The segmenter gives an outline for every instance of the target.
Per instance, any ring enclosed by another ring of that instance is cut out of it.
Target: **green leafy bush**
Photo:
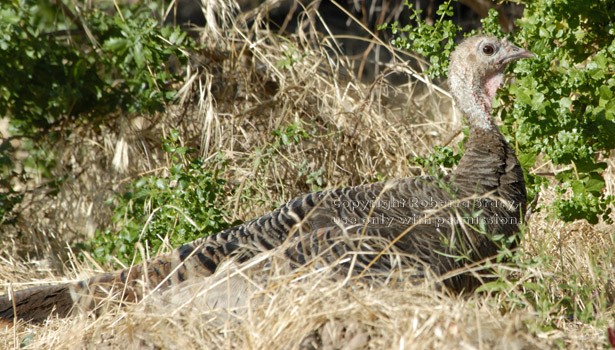
[[[469,128],[464,127],[463,130],[465,136],[463,140],[459,142],[459,152],[455,153],[451,147],[445,146],[435,146],[433,152],[424,157],[420,157],[418,156],[409,161],[410,164],[418,166],[425,169],[429,175],[436,176],[443,176],[442,168],[451,169],[458,164],[464,152],[464,144],[467,139],[469,132]]]
[[[435,146],[433,152],[425,157],[415,157],[409,162],[426,169],[429,174],[434,176],[438,176],[442,174],[440,167],[451,168],[459,162],[461,155],[459,154],[455,154],[452,148],[448,147]]]
[[[181,78],[166,66],[170,58],[175,56],[182,63],[186,63],[185,49],[194,45],[179,28],[164,27],[152,16],[153,8],[142,6],[125,8],[111,16],[96,7],[70,22],[58,21],[63,17],[61,8],[46,1],[32,1],[24,2],[14,0],[0,4],[2,19],[0,29],[0,113],[10,118],[13,133],[34,136],[37,132],[46,131],[70,119],[94,121],[119,108],[128,112],[149,112],[160,109],[174,97],[174,90],[167,87]]]
[[[133,113],[147,113],[163,109],[175,96],[173,85],[181,81],[180,72],[176,72],[168,64],[173,59],[181,65],[187,62],[186,49],[197,47],[179,28],[164,27],[152,15],[158,6],[156,2],[143,6],[124,8],[112,15],[100,8],[69,8],[61,2],[12,0],[0,2],[0,116],[9,119],[12,138],[20,141],[20,149],[14,149],[7,140],[0,146],[0,201],[6,204],[1,213],[0,224],[12,222],[14,217],[11,208],[20,201],[20,196],[14,193],[14,183],[24,183],[33,178],[42,177],[53,194],[59,179],[52,174],[57,156],[54,144],[59,140],[68,138],[75,124],[95,129],[116,112]],[[19,151],[25,151],[29,154],[25,161],[15,155]]]
[[[168,139],[164,141],[163,149],[169,155],[169,177],[148,176],[140,178],[132,183],[128,192],[118,193],[107,201],[113,208],[114,214],[112,218],[113,226],[97,232],[93,240],[79,247],[87,249],[98,262],[108,262],[114,257],[124,263],[130,263],[135,255],[138,261],[141,257],[136,247],[139,241],[153,255],[159,251],[165,242],[171,247],[176,247],[182,244],[223,230],[240,222],[228,223],[229,214],[222,210],[218,202],[229,195],[224,188],[225,181],[217,177],[219,171],[224,171],[224,162],[219,160],[215,171],[211,172],[205,169],[203,160],[199,158],[189,159],[188,155],[194,151],[178,145],[179,136],[177,131],[172,131]]]
[[[607,220],[613,198],[604,194],[605,183],[602,174],[606,166],[604,159],[615,146],[615,100],[612,95],[615,90],[615,5],[612,1],[596,0],[586,2],[542,0],[528,3],[523,17],[518,23],[521,29],[516,40],[527,43],[538,56],[538,60],[526,60],[516,65],[517,84],[509,86],[502,95],[502,117],[510,134],[519,148],[519,155],[527,159],[534,159],[541,154],[555,165],[562,166],[565,170],[557,173],[556,178],[560,184],[554,188],[561,197],[553,205],[554,212],[565,221],[584,219],[595,224],[601,216]],[[529,182],[536,192],[544,180],[529,174]],[[571,191],[571,199],[564,195]]]
[[[401,49],[428,57],[431,65],[426,72],[433,77],[444,75],[442,76],[446,76],[448,69],[448,59],[454,48],[454,41],[457,32],[460,28],[454,24],[450,18],[454,15],[451,4],[453,0],[448,0],[441,4],[436,12],[438,19],[432,26],[421,20],[422,10],[414,10],[408,0],[406,3],[411,12],[409,19],[412,22],[416,22],[417,26],[407,25],[403,27],[399,27],[399,23],[395,22],[390,25],[385,24],[378,29],[390,29],[393,34],[400,34],[392,40],[392,44]]]
[[[560,218],[566,221],[585,219],[591,223],[597,223],[600,218],[609,221],[613,197],[604,194],[605,183],[603,173],[606,167],[604,160],[615,146],[615,77],[615,3],[607,0],[594,0],[586,2],[570,1],[539,0],[527,2],[523,18],[516,23],[521,28],[510,40],[520,45],[524,45],[538,55],[538,59],[518,61],[513,67],[517,82],[500,90],[499,99],[492,104],[504,122],[502,130],[512,144],[517,147],[518,156],[525,171],[530,201],[539,192],[540,187],[550,182],[544,175],[531,174],[530,170],[541,156],[544,162],[549,161],[559,169],[555,177],[557,184],[554,188],[559,197],[550,209]],[[433,27],[420,21],[420,12],[415,11],[411,18],[418,21],[417,25],[400,28],[397,23],[381,26],[401,35],[392,41],[396,46],[429,56],[432,66],[428,72],[431,76],[446,75],[447,58],[451,51],[457,29],[446,17],[452,15],[451,0],[441,5],[437,13],[440,17]],[[493,9],[483,21],[484,32],[503,37],[497,24],[497,12]]]

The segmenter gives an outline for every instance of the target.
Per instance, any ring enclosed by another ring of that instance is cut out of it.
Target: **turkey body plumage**
[[[261,252],[284,246],[284,253],[295,267],[316,260],[337,264],[355,275],[373,275],[393,269],[411,267],[422,277],[427,271],[443,278],[443,285],[457,292],[473,290],[481,281],[471,273],[446,274],[478,261],[494,256],[504,241],[492,239],[496,236],[513,242],[526,207],[526,189],[522,171],[513,149],[506,141],[490,117],[492,93],[488,87],[495,80],[499,87],[506,66],[510,61],[534,55],[503,40],[487,36],[478,36],[465,40],[451,58],[451,82],[457,103],[470,124],[470,134],[463,157],[453,174],[441,177],[427,177],[405,178],[359,186],[310,193],[290,201],[267,215],[221,232],[186,244],[169,253],[122,271],[100,275],[78,283],[28,289],[16,292],[11,298],[0,296],[0,321],[13,322],[14,318],[30,321],[43,321],[53,312],[61,316],[67,316],[75,304],[100,296],[104,297],[112,287],[120,291],[122,300],[137,301],[143,297],[143,280],[149,288],[176,285],[182,282],[212,275],[223,261],[231,257],[241,261],[248,260]],[[477,71],[481,62],[494,65]]]

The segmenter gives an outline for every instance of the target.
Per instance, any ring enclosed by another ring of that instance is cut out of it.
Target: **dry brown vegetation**
[[[300,194],[312,190],[305,175],[322,169],[323,187],[349,186],[390,178],[418,175],[422,170],[408,165],[408,158],[429,153],[434,145],[457,145],[462,118],[454,112],[450,97],[397,56],[371,84],[357,81],[353,67],[362,63],[341,56],[337,39],[313,29],[320,16],[313,8],[306,9],[303,25],[293,37],[282,37],[257,25],[246,28],[246,18],[259,22],[265,15],[263,8],[232,18],[226,29],[205,28],[201,36],[209,48],[194,55],[177,103],[161,115],[111,115],[102,131],[76,127],[66,144],[58,171],[73,173],[74,181],[66,182],[54,202],[33,191],[23,205],[19,226],[25,236],[6,231],[0,244],[0,293],[33,285],[83,279],[101,270],[76,261],[66,244],[90,236],[94,229],[108,224],[110,211],[102,201],[112,192],[146,173],[165,174],[168,161],[160,149],[160,139],[171,129],[179,129],[184,143],[199,150],[203,159],[213,159],[220,152],[228,162],[223,175],[233,195],[218,202],[234,216],[228,220],[253,218]],[[502,280],[516,280],[498,291],[459,296],[438,292],[430,282],[418,285],[405,281],[374,286],[330,280],[326,270],[298,279],[284,270],[264,272],[259,267],[243,270],[232,278],[258,291],[246,308],[206,310],[198,291],[207,289],[198,283],[175,296],[177,290],[155,295],[140,304],[117,309],[112,303],[108,311],[97,317],[84,312],[69,319],[51,319],[43,325],[21,324],[14,328],[0,329],[0,348],[57,349],[224,349],[309,349],[314,344],[323,349],[544,349],[548,348],[601,349],[608,345],[607,326],[615,326],[613,305],[615,270],[613,225],[566,224],[549,216],[547,209],[534,214],[527,223],[518,264],[501,265]],[[296,145],[277,147],[272,158],[264,159],[262,152],[276,141],[270,131],[297,122],[311,135]],[[611,296],[592,306],[559,285],[595,286],[597,294]],[[578,308],[594,308],[592,322],[582,322],[568,316],[560,300],[568,296]],[[395,86],[386,82],[388,73],[411,75],[409,84]],[[538,205],[547,206],[555,199],[547,187],[543,190]],[[223,289],[232,286],[224,281],[237,267],[217,273]],[[615,193],[612,158],[606,188]],[[545,284],[539,293],[527,293],[528,283]],[[279,64],[291,56],[293,63]]]

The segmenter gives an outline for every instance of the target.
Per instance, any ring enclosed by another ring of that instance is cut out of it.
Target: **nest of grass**
[[[157,115],[111,115],[99,131],[76,125],[69,138],[59,144],[58,176],[69,176],[54,199],[36,191],[27,192],[16,231],[6,232],[0,247],[0,295],[9,288],[84,279],[102,271],[77,262],[68,244],[89,238],[96,229],[108,226],[111,212],[104,200],[144,174],[165,175],[169,164],[160,142],[173,129],[179,130],[183,144],[198,150],[211,168],[224,166],[223,176],[232,194],[218,201],[232,216],[228,220],[250,220],[317,186],[324,188],[357,185],[383,179],[420,175],[422,170],[408,165],[408,159],[429,153],[434,145],[455,144],[462,122],[452,107],[450,96],[415,70],[386,45],[394,58],[370,84],[358,81],[353,72],[360,63],[343,56],[336,38],[313,29],[321,17],[315,7],[305,8],[296,34],[283,38],[265,28],[266,7],[238,16],[233,2],[203,0],[205,14],[225,9],[226,16],[216,16],[200,34],[208,49],[193,54],[176,104]],[[537,306],[541,300],[529,300],[525,282],[540,283],[544,276],[565,276],[564,270],[611,291],[615,274],[611,225],[565,224],[541,212],[531,217],[521,249],[527,259],[547,256],[552,258],[527,268],[502,265],[505,272],[518,280],[497,293],[488,292],[461,297],[438,292],[433,285],[402,282],[378,286],[335,282],[322,273],[298,280],[282,269],[264,274],[262,268],[247,269],[237,276],[259,292],[242,307],[203,308],[199,293],[168,292],[137,305],[110,309],[97,317],[84,313],[68,319],[50,319],[46,324],[0,329],[0,347],[42,349],[158,349],[162,348],[381,349],[539,349],[560,346],[573,349],[603,348],[606,343],[605,327],[614,317],[612,298],[591,325],[554,312],[545,316]],[[285,144],[272,132],[292,125],[310,135]],[[561,277],[551,278],[546,298],[554,302],[566,294],[556,285],[571,282]],[[407,85],[391,85],[386,77],[401,71],[409,76]],[[542,205],[552,203],[554,195],[546,188],[540,196]],[[615,188],[610,160],[607,189]],[[542,320],[552,322],[557,328],[541,329]],[[184,296],[180,302],[168,300],[175,293]],[[597,259],[604,274],[596,274]],[[222,156],[226,165],[215,160]]]

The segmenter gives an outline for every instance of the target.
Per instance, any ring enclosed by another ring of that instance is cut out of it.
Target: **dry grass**
[[[112,192],[146,173],[164,174],[168,161],[160,150],[160,139],[172,128],[180,130],[184,143],[199,150],[206,160],[220,153],[228,162],[224,174],[235,194],[219,203],[240,220],[251,219],[296,196],[312,190],[306,183],[309,174],[322,169],[323,187],[350,186],[382,179],[417,175],[422,170],[409,167],[407,159],[428,153],[435,144],[456,143],[461,121],[452,108],[450,98],[433,85],[413,79],[407,85],[393,86],[386,81],[386,75],[401,71],[422,77],[398,58],[371,84],[360,83],[353,75],[355,63],[341,56],[336,38],[312,30],[320,14],[308,7],[303,18],[304,24],[292,38],[283,38],[258,26],[245,27],[247,18],[258,22],[265,16],[262,8],[235,18],[232,23],[204,29],[203,38],[210,48],[194,56],[177,103],[163,115],[131,116],[113,114],[101,132],[77,127],[66,144],[80,145],[62,150],[58,172],[73,174],[55,200],[32,191],[23,206],[18,230],[6,233],[0,245],[0,293],[38,281],[43,283],[84,278],[98,272],[66,258],[72,256],[65,243],[83,239],[108,223],[110,211],[102,201]],[[518,281],[500,291],[460,297],[442,294],[431,285],[402,282],[379,286],[331,281],[327,273],[310,274],[309,278],[294,280],[285,270],[264,273],[261,264],[234,277],[257,292],[248,304],[232,309],[208,310],[192,291],[208,289],[198,284],[180,294],[186,302],[169,291],[137,305],[111,309],[97,318],[84,314],[68,319],[54,319],[41,326],[24,325],[11,329],[0,329],[0,348],[18,348],[21,342],[31,349],[161,349],[233,348],[266,349],[308,348],[312,342],[324,349],[540,349],[544,348],[597,349],[607,345],[606,327],[613,324],[613,304],[615,272],[613,225],[564,224],[542,212],[530,217],[518,264],[503,265],[501,270]],[[595,287],[596,296],[606,296],[589,322],[568,318],[559,301],[568,295],[579,308],[593,308],[560,285],[564,283]],[[274,147],[273,157],[262,156],[277,141],[270,131],[298,122],[311,137],[293,145]],[[527,282],[544,283],[544,292],[529,294]],[[606,185],[613,192],[615,177],[611,160]],[[554,201],[552,191],[543,189],[540,205]],[[218,273],[221,281],[234,267]],[[292,58],[293,64],[278,63]],[[234,7],[225,6],[228,15]]]

